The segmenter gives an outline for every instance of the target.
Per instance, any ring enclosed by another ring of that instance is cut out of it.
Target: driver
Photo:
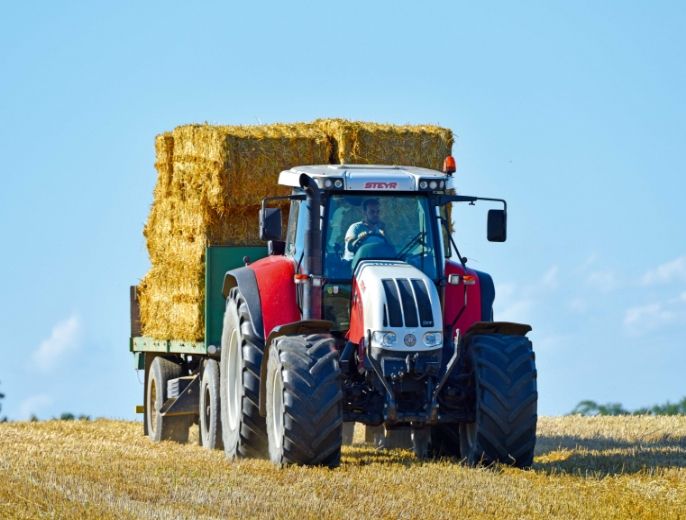
[[[352,260],[355,253],[363,243],[372,237],[377,237],[385,241],[385,224],[380,218],[380,204],[378,199],[374,198],[364,199],[363,205],[364,219],[363,220],[352,224],[348,229],[345,236],[345,244],[343,258],[345,260]]]

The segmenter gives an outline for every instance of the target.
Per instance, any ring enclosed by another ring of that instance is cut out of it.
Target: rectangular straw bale
[[[193,284],[191,277],[181,275],[181,271],[168,269],[166,265],[153,267],[139,284],[139,297],[142,332],[145,336],[162,339],[202,339],[204,334],[204,297],[197,291],[201,284],[197,278]]]
[[[333,154],[336,161],[342,164],[391,164],[441,169],[445,157],[451,153],[453,141],[452,132],[448,129],[431,125],[396,125],[349,121],[341,119],[322,119],[314,122],[330,136],[334,147]]]
[[[261,244],[259,239],[258,214],[259,206],[252,206],[233,208],[226,206],[222,215],[195,201],[180,203],[171,199],[164,199],[153,205],[144,233],[147,243],[149,255],[153,264],[159,263],[171,258],[182,259],[196,263],[204,260],[205,248],[209,245],[250,245]],[[286,217],[283,221],[285,227]]]
[[[319,164],[328,163],[331,150],[331,145],[325,133],[312,124],[277,124],[260,126],[225,126],[187,125],[176,128],[172,133],[174,141],[172,191],[182,199],[192,198],[201,200],[221,215],[228,207],[258,205],[263,197],[280,194],[287,194],[288,190],[277,186],[278,172],[300,164]]]

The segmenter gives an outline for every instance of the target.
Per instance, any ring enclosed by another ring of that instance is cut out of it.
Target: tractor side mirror
[[[493,242],[506,242],[506,223],[507,219],[505,210],[497,209],[492,209],[488,211],[487,232],[487,240]]]
[[[274,240],[275,241],[280,241],[282,237],[281,234],[282,229],[281,224],[281,212],[280,208],[264,208],[259,210],[260,239],[264,241]]]

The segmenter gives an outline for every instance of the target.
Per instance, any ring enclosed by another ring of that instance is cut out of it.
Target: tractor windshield
[[[415,195],[387,195],[371,193],[367,194],[334,194],[329,197],[326,215],[325,232],[324,276],[329,280],[351,280],[353,264],[362,258],[397,259],[403,260],[417,267],[433,279],[437,278],[435,256],[439,246],[432,223],[429,201],[425,196]]]

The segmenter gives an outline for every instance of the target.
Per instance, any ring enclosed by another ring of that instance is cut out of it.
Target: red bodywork
[[[474,323],[481,321],[481,293],[480,282],[476,271],[464,267],[458,263],[447,261],[445,268],[446,280],[450,274],[472,275],[476,283],[472,285],[447,285],[445,291],[445,299],[443,311],[443,321],[446,326],[452,324],[458,315],[460,315],[450,331],[451,339],[454,335],[455,329],[459,329],[463,335]],[[348,340],[359,345],[365,336],[363,313],[362,292],[357,280],[353,279],[350,325],[350,329],[346,336]],[[465,309],[465,289],[467,293],[467,305]]]
[[[362,297],[360,293],[360,287],[357,282],[357,278],[353,278],[351,296],[352,300],[351,304],[350,321],[350,328],[345,336],[348,340],[360,346],[365,334],[364,327],[363,308]]]
[[[279,325],[295,322],[301,320],[301,314],[297,305],[294,278],[295,268],[293,260],[283,256],[268,256],[253,263],[248,266],[255,274],[260,295],[261,307],[265,339],[274,328]]]
[[[282,256],[270,256],[250,264],[249,268],[255,272],[261,301],[264,330],[264,336],[266,339],[275,326],[302,320],[296,299],[296,289],[294,281],[295,267],[292,259]],[[481,321],[481,294],[479,278],[475,271],[464,267],[458,263],[447,261],[445,269],[446,279],[450,274],[473,275],[476,281],[475,285],[447,285],[445,289],[445,299],[443,313],[443,321],[446,326],[452,323],[459,314],[460,316],[450,332],[452,339],[455,329],[459,329],[463,335],[474,323]],[[350,329],[346,335],[348,340],[359,345],[365,336],[362,300],[357,280],[352,278]],[[465,289],[467,293],[467,307],[465,308]]]
[[[475,277],[476,283],[473,285],[447,285],[445,291],[445,300],[443,312],[444,325],[447,326],[451,324],[459,313],[462,312],[458,320],[450,331],[450,339],[454,337],[455,329],[460,329],[462,335],[475,323],[481,320],[481,293],[480,282],[477,273],[473,270],[463,267],[461,264],[450,261],[446,261],[445,273],[446,279],[452,274],[471,275]],[[467,306],[463,311],[465,299],[465,289],[467,292]]]

